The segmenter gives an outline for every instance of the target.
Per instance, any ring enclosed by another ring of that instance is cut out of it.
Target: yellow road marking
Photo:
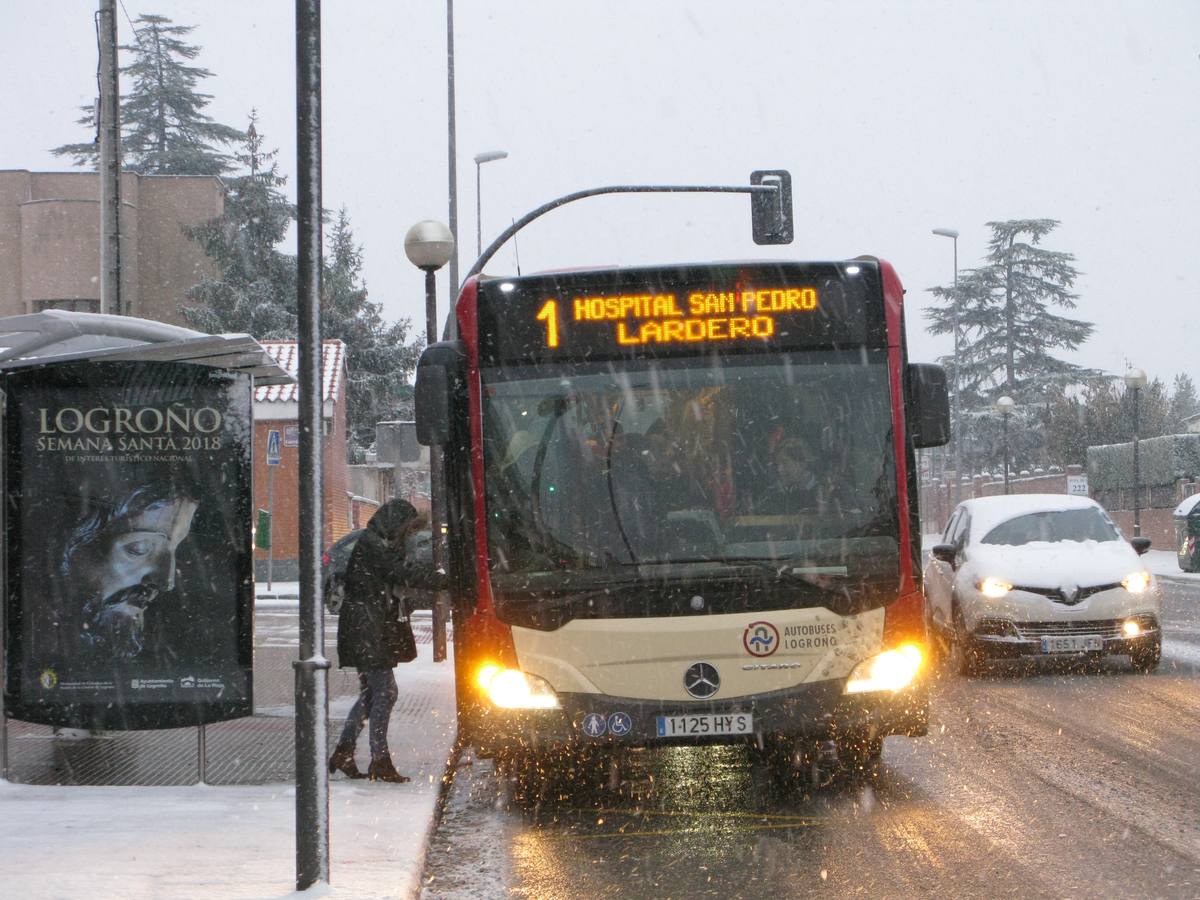
[[[568,838],[572,840],[588,838],[604,838],[646,836],[665,836],[695,834],[721,834],[754,832],[764,830],[777,830],[810,827],[816,824],[819,820],[806,820],[795,822],[727,827],[701,827],[638,831],[617,831],[606,833],[576,833],[545,836],[550,837]]]

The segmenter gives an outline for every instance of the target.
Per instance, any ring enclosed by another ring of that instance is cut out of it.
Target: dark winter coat
[[[392,669],[401,659],[399,653],[400,631],[409,627],[407,622],[401,623],[400,597],[411,587],[433,587],[433,572],[429,565],[407,561],[376,529],[369,526],[357,542],[347,568],[345,582],[345,599],[339,614],[337,646],[340,666],[364,671]]]

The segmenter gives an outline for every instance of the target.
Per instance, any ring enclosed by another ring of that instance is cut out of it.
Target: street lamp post
[[[1008,428],[1008,420],[1015,406],[1014,400],[1006,395],[998,398],[995,402],[995,407],[1002,417],[1003,427],[1002,434],[1003,470],[1004,484],[1004,494],[1010,494],[1010,474]]]
[[[483,163],[504,159],[509,155],[506,151],[487,151],[475,155],[474,158],[477,168],[477,258],[482,252],[481,236],[482,232],[481,219],[481,168]]]
[[[1124,381],[1127,387],[1132,393],[1133,451],[1133,497],[1134,537],[1141,537],[1140,514],[1140,471],[1139,448],[1139,397],[1140,391],[1147,384],[1147,376],[1144,370],[1138,368],[1128,369],[1124,377]]]
[[[454,236],[444,224],[431,220],[423,220],[410,228],[405,237],[404,246],[409,261],[425,272],[427,345],[437,342],[436,272],[453,257],[455,245]],[[443,447],[433,444],[430,448],[430,495],[433,560],[435,570],[440,574],[445,574],[448,557],[446,527]],[[433,660],[441,661],[447,658],[446,627],[449,609],[448,598],[444,590],[437,590],[433,609]],[[451,285],[452,296],[456,287]]]
[[[949,228],[934,228],[932,234],[949,238],[953,241],[954,285],[953,299],[951,305],[953,348],[953,369],[951,383],[951,417],[953,424],[953,462],[955,473],[955,503],[960,499],[960,488],[962,471],[961,462],[960,399],[958,395],[959,371],[958,282],[957,249],[958,230]]]

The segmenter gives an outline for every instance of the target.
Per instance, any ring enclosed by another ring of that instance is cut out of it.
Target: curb
[[[1164,581],[1176,585],[1196,585],[1200,586],[1200,574],[1194,573],[1181,573],[1175,574],[1156,574],[1155,578],[1160,581]]]
[[[450,790],[457,772],[458,764],[465,747],[461,740],[461,733],[456,729],[456,736],[447,759],[435,801],[433,816],[424,834],[423,843],[419,857],[420,863],[416,876],[417,883],[415,896],[419,896],[425,884],[425,876],[429,859],[429,852],[433,843],[432,839],[441,825]]]

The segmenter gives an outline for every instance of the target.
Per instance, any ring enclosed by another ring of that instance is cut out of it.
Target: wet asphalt
[[[743,747],[685,747],[630,753],[611,782],[602,766],[522,781],[497,776],[490,761],[463,757],[427,861],[423,897],[636,898],[861,896],[866,897],[1200,897],[1200,583],[1163,583],[1163,624],[1170,652],[1154,675],[1134,674],[1120,657],[1089,668],[1004,663],[974,678],[939,677],[933,691],[930,734],[924,738],[889,737],[879,767],[814,788],[807,780],[779,781],[753,752]]]

